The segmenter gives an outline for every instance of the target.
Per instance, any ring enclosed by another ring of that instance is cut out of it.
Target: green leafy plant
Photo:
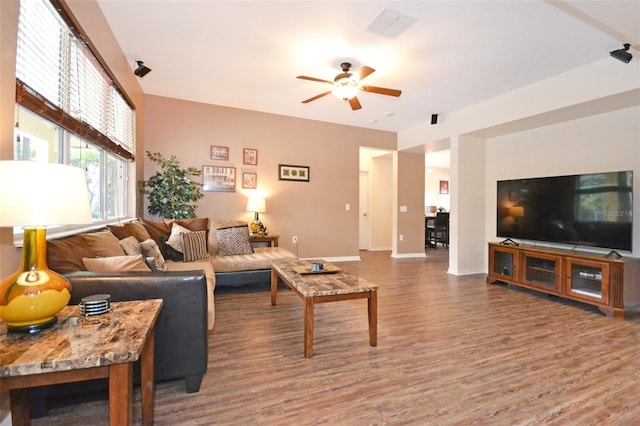
[[[201,190],[201,184],[193,181],[192,177],[201,175],[201,170],[191,167],[185,169],[180,167],[180,163],[174,155],[166,159],[160,152],[152,153],[146,150],[146,154],[150,161],[159,165],[161,170],[147,180],[138,182],[141,193],[147,195],[149,200],[148,212],[153,215],[165,218],[182,219],[196,218],[196,207],[194,203],[203,197]]]

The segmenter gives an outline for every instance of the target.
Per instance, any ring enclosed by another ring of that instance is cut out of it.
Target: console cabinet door
[[[518,260],[519,262],[519,250],[503,246],[490,245],[489,256],[489,264],[490,266],[489,275],[497,280],[514,283],[519,281]]]
[[[521,282],[525,285],[541,289],[546,292],[557,294],[562,294],[562,285],[563,281],[562,272],[562,257],[550,254],[523,251],[521,255],[521,261],[520,276]]]
[[[566,258],[566,290],[565,294],[573,298],[593,302],[597,302],[598,304],[609,305],[610,299],[610,263],[604,262]]]

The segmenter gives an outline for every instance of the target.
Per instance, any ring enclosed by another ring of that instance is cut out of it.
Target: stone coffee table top
[[[305,297],[314,297],[356,293],[373,291],[378,289],[378,286],[361,278],[353,276],[344,272],[330,273],[299,274],[295,272],[293,268],[302,267],[306,269],[310,269],[312,263],[322,263],[325,265],[331,265],[321,260],[284,260],[273,262],[272,266],[281,276],[285,278]]]

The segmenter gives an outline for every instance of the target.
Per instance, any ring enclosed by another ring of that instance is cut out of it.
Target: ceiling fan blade
[[[399,97],[402,93],[401,90],[391,89],[372,86],[362,86],[362,90],[369,92],[381,94],[391,96]]]
[[[362,66],[358,72],[358,80],[361,81],[368,76],[374,72],[375,72],[375,69],[372,68],[367,66]]]
[[[362,108],[362,107],[357,97],[354,97],[350,99],[349,98],[348,102],[352,109],[353,111],[358,110]]]
[[[323,93],[322,93],[313,97],[302,101],[302,103],[308,103],[312,101],[316,100],[329,94],[333,92],[329,91],[328,91]]]
[[[333,84],[333,82],[326,80],[316,78],[312,77],[304,76],[298,76],[295,78],[306,80],[325,83],[332,84]]]

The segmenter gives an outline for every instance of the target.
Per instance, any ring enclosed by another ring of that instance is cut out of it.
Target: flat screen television
[[[497,182],[497,237],[515,239],[530,240],[628,251],[632,251],[633,197],[633,171],[609,172],[574,175],[503,180]]]

